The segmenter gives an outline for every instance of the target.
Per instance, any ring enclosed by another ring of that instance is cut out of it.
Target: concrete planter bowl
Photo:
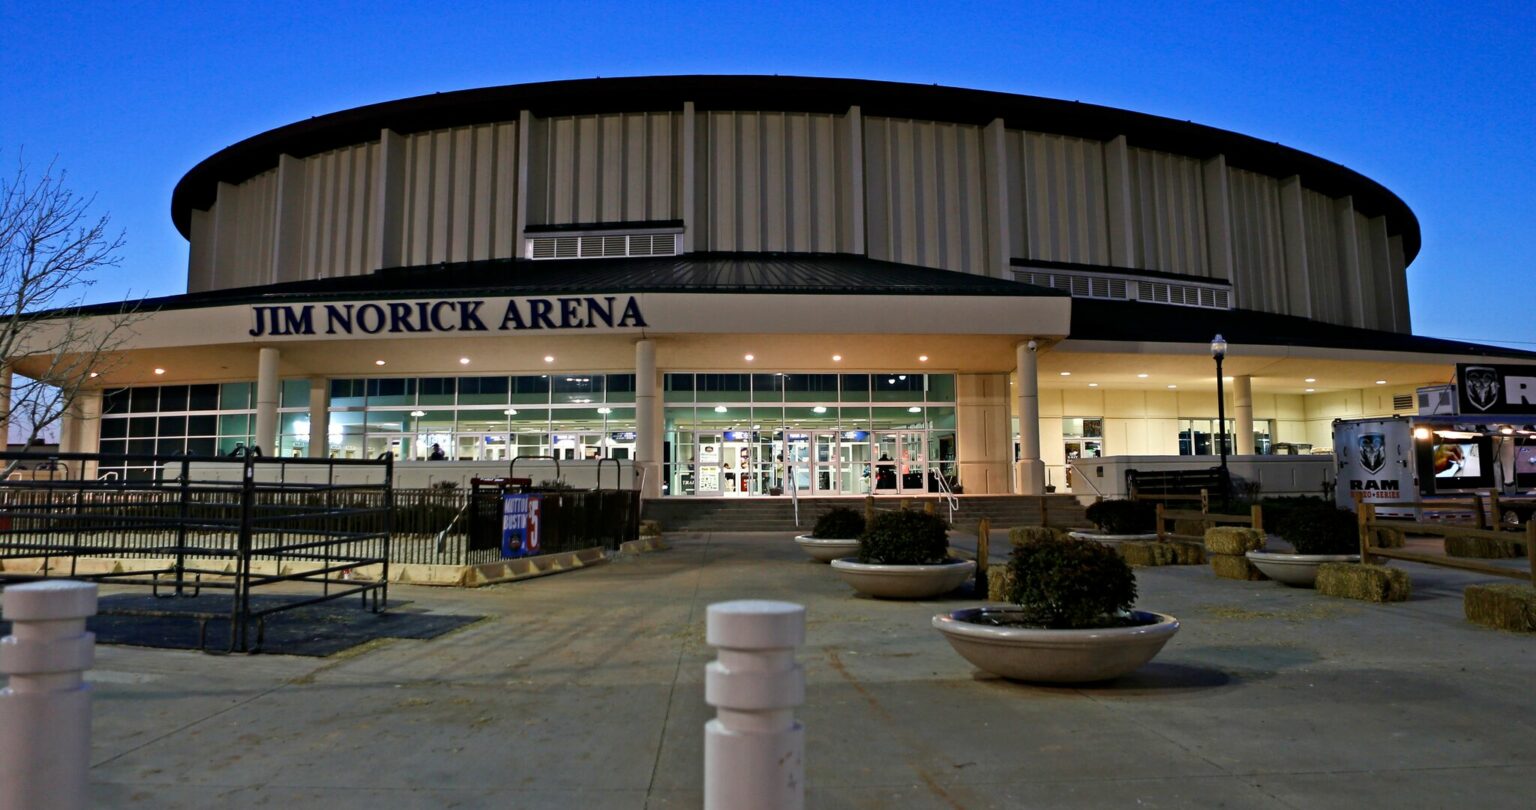
[[[808,535],[795,536],[795,541],[806,554],[818,562],[829,563],[836,559],[846,557],[858,553],[859,541],[855,538],[818,538]]]
[[[1112,534],[1096,530],[1075,530],[1068,533],[1071,538],[1079,540],[1088,540],[1113,545],[1123,542],[1142,542],[1156,540],[1158,535],[1154,532],[1127,534]]]
[[[831,565],[835,573],[856,590],[872,597],[890,599],[919,599],[943,595],[956,589],[974,574],[975,562],[970,560],[951,559],[944,563],[928,565],[896,565],[860,563],[850,557],[832,560]]]
[[[1306,555],[1259,551],[1247,551],[1245,556],[1254,566],[1271,579],[1292,587],[1311,588],[1315,587],[1319,566],[1325,563],[1360,563],[1360,555]]]
[[[934,616],[933,623],[962,657],[981,670],[1012,680],[1053,683],[1086,683],[1109,680],[1130,673],[1150,661],[1177,632],[1180,625],[1174,616],[1134,610],[1131,615],[1146,623],[1130,627],[1070,630],[994,626],[975,622],[983,617],[1022,612],[1018,607],[993,607],[964,609]]]

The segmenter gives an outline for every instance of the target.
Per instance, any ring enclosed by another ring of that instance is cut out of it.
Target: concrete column
[[[63,579],[8,586],[3,594],[3,618],[13,623],[10,635],[0,641],[0,672],[9,676],[8,688],[0,691],[0,810],[47,808],[54,810],[84,810],[87,806],[90,760],[91,704],[90,689],[82,676],[94,663],[94,635],[86,630],[86,619],[97,612],[97,585]]]
[[[1016,345],[1016,371],[1015,390],[1019,423],[1019,456],[1014,477],[1018,494],[1036,495],[1045,493],[1044,465],[1041,459],[1039,403],[1036,346],[1035,341],[1027,341]]]
[[[252,443],[265,455],[275,455],[277,451],[277,411],[280,395],[280,383],[278,375],[279,349],[263,346],[259,349],[256,394],[256,424]]]
[[[654,340],[642,339],[635,343],[636,405],[636,466],[643,474],[642,499],[659,497],[662,489],[662,468],[661,464],[663,427],[661,410],[657,405],[657,374]]]
[[[704,810],[801,810],[804,806],[804,727],[794,718],[794,708],[804,702],[805,672],[795,659],[795,650],[805,642],[805,608],[797,603],[747,600],[712,604],[707,610],[706,643],[718,648],[718,659],[706,666],[705,701],[717,709],[717,718],[706,723],[704,757]]]
[[[323,377],[310,379],[309,402],[309,457],[314,458],[325,458],[329,456],[328,444],[329,412],[330,401],[328,380]]]
[[[1232,389],[1234,402],[1235,455],[1252,455],[1256,453],[1253,425],[1253,408],[1250,375],[1235,376]]]
[[[1009,415],[1008,374],[958,374],[956,381],[956,405],[959,478],[966,494],[1005,494],[1011,492],[1010,471],[1013,456],[1012,435]]]

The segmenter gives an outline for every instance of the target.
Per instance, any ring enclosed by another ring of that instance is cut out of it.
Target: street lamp
[[[1223,501],[1225,501],[1230,490],[1230,476],[1228,468],[1225,423],[1224,392],[1222,364],[1227,352],[1228,344],[1221,334],[1217,334],[1210,344],[1211,354],[1215,361],[1218,398],[1218,444],[1223,492]]]

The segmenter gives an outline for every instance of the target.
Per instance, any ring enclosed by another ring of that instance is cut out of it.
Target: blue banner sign
[[[505,494],[504,499],[502,543],[502,557],[511,558],[537,555],[540,551],[541,494]]]

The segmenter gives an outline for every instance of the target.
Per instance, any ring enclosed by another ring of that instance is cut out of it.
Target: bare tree
[[[51,161],[40,176],[32,175],[24,160],[19,160],[14,173],[0,178],[0,358],[20,371],[10,395],[12,418],[22,427],[28,446],[69,411],[91,379],[107,371],[137,316],[138,306],[128,303],[110,312],[86,317],[79,311],[96,272],[118,266],[125,236],[108,232],[109,216],[94,217],[88,212],[95,198],[78,196],[66,186],[67,175]]]

